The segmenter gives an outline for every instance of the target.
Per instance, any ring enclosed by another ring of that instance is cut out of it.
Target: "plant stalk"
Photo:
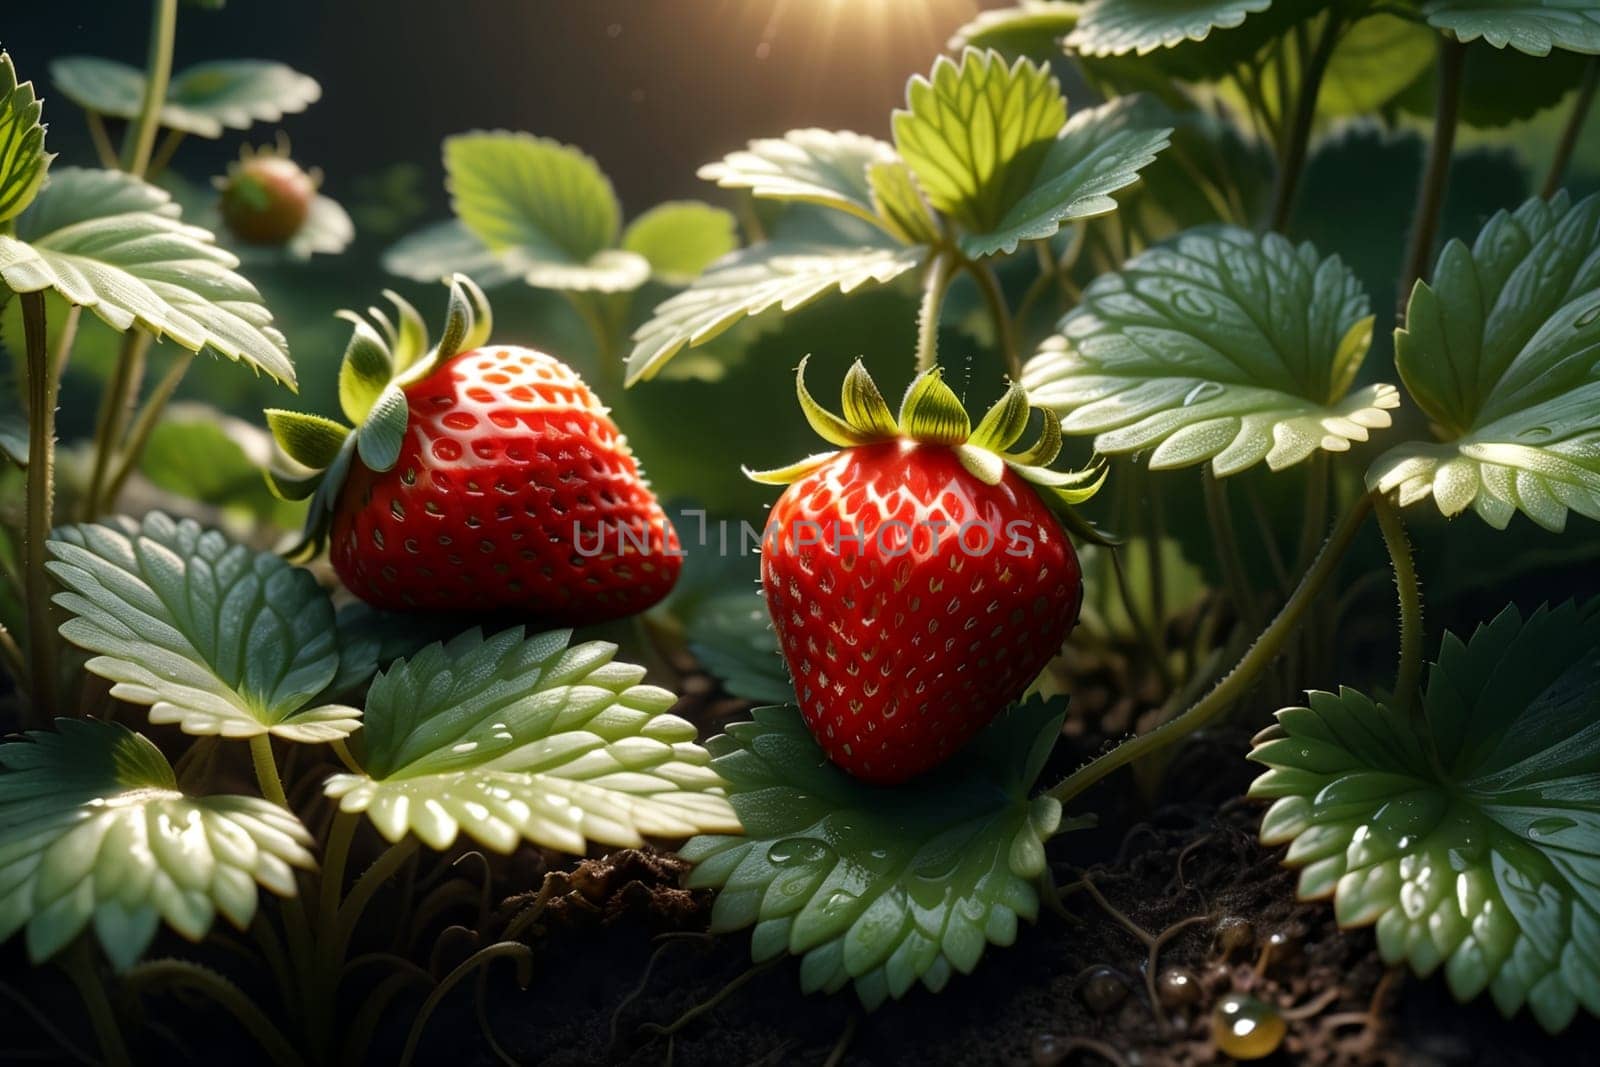
[[[290,808],[287,797],[272,749],[270,734],[262,733],[249,738],[249,745],[256,777],[262,794],[265,799],[287,810]]]
[[[1296,99],[1295,112],[1287,131],[1286,141],[1277,176],[1270,227],[1275,232],[1283,232],[1287,227],[1307,158],[1321,85],[1342,30],[1341,20],[1337,11],[1330,10],[1304,70]]]
[[[134,988],[162,984],[183,988],[203,994],[230,1014],[253,1038],[258,1049],[279,1067],[297,1067],[305,1062],[293,1045],[241,989],[222,975],[203,966],[186,960],[167,958],[137,964],[126,974],[126,981]]]
[[[82,936],[61,956],[61,965],[77,990],[86,1009],[102,1055],[108,1067],[129,1067],[131,1061],[121,1029],[95,965],[87,936]]]
[[[178,0],[153,0],[152,18],[145,76],[145,85],[139,113],[127,132],[122,160],[123,169],[137,177],[143,177],[149,164],[160,122],[160,115],[169,87],[173,55]]]
[[[1417,281],[1426,279],[1445,197],[1458,122],[1465,54],[1465,47],[1459,40],[1441,34],[1438,43],[1438,90],[1433,133],[1413,219],[1405,266],[1397,296],[1397,311],[1402,314],[1408,303],[1410,292]]]
[[[997,278],[988,263],[965,261],[966,269],[974,278],[983,297],[996,331],[997,344],[1008,374],[1012,381],[1020,381],[1022,374],[1022,368],[1017,346],[1013,321]]]
[[[1372,495],[1362,494],[1344,514],[1285,606],[1243,655],[1239,662],[1207,695],[1176,718],[1144,734],[1131,738],[1077,770],[1047,793],[1064,805],[1118,768],[1200,730],[1245,696],[1276,658],[1288,638],[1294,633],[1302,618],[1335,575],[1344,556],[1362,526],[1373,503]]]
[[[1600,81],[1600,56],[1589,57],[1569,115],[1557,145],[1555,154],[1541,191],[1541,196],[1546,199],[1554,196],[1560,189],[1577,144],[1589,116]]]
[[[938,362],[938,329],[941,310],[955,271],[956,259],[949,249],[936,254],[928,266],[922,301],[919,308],[916,353],[916,368],[919,373],[933,368]]]
[[[132,473],[137,469],[150,438],[167,406],[194,361],[196,353],[186,351],[179,354],[156,385],[128,432],[126,444],[117,458],[103,494],[102,511],[113,510]]]
[[[147,354],[153,338],[138,328],[131,328],[123,337],[116,366],[103,396],[97,419],[93,445],[93,463],[88,490],[82,505],[82,516],[85,521],[92,521],[100,516],[108,503],[106,491],[113,459],[121,444],[129,413],[136,405],[143,381]]]
[[[57,644],[46,561],[46,545],[53,525],[55,424],[59,382],[59,360],[52,360],[48,345],[45,296],[42,292],[21,294],[26,351],[29,423],[29,460],[26,475],[25,562],[24,583],[27,612],[30,705],[35,717],[47,723],[58,714]],[[77,320],[74,313],[63,336]]]
[[[1376,517],[1392,562],[1399,603],[1400,625],[1400,650],[1393,697],[1397,708],[1408,714],[1414,714],[1421,675],[1423,636],[1422,602],[1420,587],[1411,545],[1397,508],[1385,496],[1375,499]]]
[[[1226,488],[1207,464],[1201,469],[1205,507],[1217,555],[1234,608],[1239,620],[1252,630],[1260,627],[1261,621],[1256,602],[1251,593],[1247,572],[1241,555],[1231,506]]]

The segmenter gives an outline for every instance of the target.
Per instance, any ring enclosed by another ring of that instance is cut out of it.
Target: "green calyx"
[[[284,460],[265,471],[271,492],[285,500],[312,499],[302,540],[289,553],[291,559],[309,559],[323,548],[337,497],[355,457],[373,471],[388,471],[397,463],[410,416],[404,388],[428,376],[441,362],[486,343],[492,328],[492,312],[483,291],[463,273],[448,278],[450,292],[444,329],[438,343],[430,347],[427,327],[416,309],[392,290],[383,292],[395,310],[392,316],[376,306],[368,309],[366,318],[348,310],[337,313],[352,324],[352,333],[340,367],[338,385],[339,402],[348,425],[318,415],[271,408],[263,413]]]
[[[974,428],[959,398],[943,380],[941,367],[920,373],[908,387],[897,415],[892,412],[860,358],[852,365],[843,382],[840,415],[827,410],[809,393],[804,378],[807,356],[797,370],[797,396],[808,423],[822,438],[842,449],[899,440],[952,447],[967,471],[987,485],[998,485],[1008,468],[1036,488],[1047,502],[1070,519],[1071,527],[1081,533],[1093,528],[1067,510],[1091,498],[1105,481],[1106,467],[1099,463],[1072,472],[1049,469],[1061,451],[1062,439],[1059,417],[1047,409],[1030,404],[1024,387],[1014,381]],[[837,455],[836,451],[817,454],[785,467],[766,471],[745,470],[746,477],[765,484],[786,485],[817,469]],[[1040,436],[1029,448],[1017,448],[1035,411],[1043,420]]]

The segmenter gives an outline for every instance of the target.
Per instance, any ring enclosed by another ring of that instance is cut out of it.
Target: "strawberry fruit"
[[[326,541],[334,568],[348,589],[374,606],[390,610],[509,611],[565,625],[591,623],[638,613],[667,595],[682,564],[676,535],[607,409],[571,368],[549,354],[522,347],[486,344],[492,322],[487,302],[469,278],[452,279],[449,317],[440,344],[430,349],[417,311],[392,293],[398,320],[371,311],[382,332],[352,314],[355,330],[340,373],[340,402],[356,429],[314,416],[275,410],[265,413],[275,437],[289,457],[313,469],[309,476],[275,471],[268,478],[284,497],[313,497],[301,556],[315,553]]]
[[[242,242],[255,245],[278,246],[289,242],[306,223],[321,180],[320,172],[305,170],[288,155],[287,146],[285,142],[276,149],[245,150],[240,160],[230,166],[226,176],[218,180],[220,214],[229,231]]]
[[[1021,386],[1014,384],[974,431],[960,402],[935,369],[914,380],[896,419],[859,360],[844,381],[843,418],[821,408],[805,389],[803,361],[796,383],[801,406],[814,429],[841,450],[751,478],[788,487],[770,513],[762,553],[762,587],[807,725],[831,760],[859,779],[886,785],[901,782],[944,762],[1026,689],[1059,649],[1077,619],[1083,592],[1076,554],[1052,508],[1083,501],[1097,489],[1104,474],[1093,469],[1069,473],[1046,470],[1061,448],[1060,424],[1054,414],[1030,407]],[[1027,451],[1009,452],[1025,432],[1032,409],[1042,411],[1044,432]]]

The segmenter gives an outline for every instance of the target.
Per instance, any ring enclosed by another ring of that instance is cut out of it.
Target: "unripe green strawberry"
[[[282,246],[295,236],[305,224],[317,194],[321,176],[303,169],[283,151],[248,152],[229,168],[227,176],[220,181],[219,210],[224,223],[234,236],[245,243],[268,246]]]
[[[591,623],[638,613],[667,595],[682,564],[676,535],[608,411],[576,373],[553,356],[527,348],[488,344],[488,306],[471,282],[458,275],[452,287],[451,319],[438,349],[428,352],[419,316],[395,296],[400,325],[385,339],[359,319],[341,377],[341,398],[359,430],[339,437],[327,421],[272,410],[267,417],[286,452],[314,466],[325,460],[328,476],[315,485],[308,547],[313,551],[327,533],[332,565],[350,591],[373,605],[390,610],[510,611],[561,624]],[[308,491],[304,482],[278,477],[279,491]],[[304,438],[326,433],[326,444],[308,448]]]
[[[830,759],[860,779],[887,784],[902,782],[945,761],[1026,689],[1060,648],[1076,619],[1082,598],[1081,571],[1066,532],[1040,491],[1058,505],[1080,502],[1099,488],[1095,470],[1061,473],[1045,469],[1061,449],[1059,422],[1045,411],[1043,438],[1030,450],[1009,453],[1026,428],[1030,409],[1020,386],[1013,386],[974,432],[958,400],[934,370],[913,382],[897,420],[858,361],[845,381],[843,419],[819,408],[799,379],[800,402],[814,428],[842,450],[752,478],[789,485],[769,516],[762,558],[762,585],[805,721]]]

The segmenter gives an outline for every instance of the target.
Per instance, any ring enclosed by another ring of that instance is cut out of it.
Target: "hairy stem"
[[[1600,56],[1589,57],[1582,78],[1541,191],[1541,196],[1547,199],[1555,195],[1560,189],[1573,154],[1591,110],[1600,80]]]
[[[952,253],[947,250],[937,253],[928,266],[922,301],[919,308],[916,350],[916,368],[918,372],[930,370],[938,363],[938,331],[940,315],[944,300],[954,276],[956,261]]]
[[[1393,567],[1399,602],[1400,622],[1400,652],[1394,690],[1396,707],[1409,714],[1415,707],[1421,675],[1423,636],[1422,602],[1419,582],[1410,542],[1398,510],[1385,496],[1375,500],[1376,515]]]
[[[368,904],[379,888],[393,876],[417,850],[418,842],[414,836],[408,836],[384,851],[372,865],[359,877],[338,909],[333,934],[335,959],[344,959],[349,941]]]
[[[418,1011],[409,1033],[400,1061],[400,1067],[408,1067],[413,1061],[420,1039],[433,1012],[446,995],[464,978],[478,968],[486,966],[497,958],[509,957],[514,959],[518,967],[519,983],[525,986],[531,977],[532,950],[519,942],[503,941],[479,950],[449,973],[430,994]]]
[[[180,988],[204,995],[229,1013],[253,1038],[257,1047],[274,1063],[284,1067],[297,1067],[305,1062],[293,1045],[241,989],[221,974],[193,962],[168,958],[139,963],[129,970],[125,978],[130,987],[137,989],[156,985]]]
[[[1289,600],[1234,667],[1206,696],[1174,719],[1142,735],[1135,736],[1071,774],[1048,793],[1064,805],[1115,770],[1147,754],[1159,750],[1201,729],[1245,696],[1273,662],[1288,638],[1294,633],[1305,613],[1327,586],[1370,511],[1373,497],[1363,494],[1347,510]]]
[[[171,73],[178,0],[153,0],[152,18],[145,75],[145,85],[139,113],[129,128],[124,144],[123,169],[138,177],[143,177],[149,164],[160,122],[160,114],[167,94]]]
[[[24,584],[27,608],[30,704],[35,717],[47,722],[58,713],[57,645],[46,560],[46,546],[53,523],[55,427],[60,361],[51,358],[48,345],[45,298],[42,292],[21,294],[26,352],[29,426],[29,460],[26,474],[25,549]],[[74,308],[65,333],[77,322]]]
[[[81,937],[61,958],[61,965],[77,990],[86,1009],[102,1055],[108,1067],[128,1067],[131,1061],[121,1029],[95,965],[93,954],[87,937]]]
[[[102,398],[93,441],[93,463],[88,490],[83,500],[82,516],[87,522],[98,518],[106,505],[106,488],[113,459],[121,444],[129,414],[135,406],[142,387],[147,354],[152,341],[151,335],[131,327],[123,336],[116,365]]]
[[[1306,65],[1297,94],[1294,114],[1286,133],[1286,142],[1277,176],[1270,226],[1273,231],[1282,232],[1286,229],[1306,162],[1318,99],[1323,79],[1342,30],[1342,24],[1337,11],[1329,11]]]
[[[179,354],[157,383],[126,435],[126,442],[115,462],[103,494],[101,507],[104,512],[114,510],[120,496],[133,472],[137,469],[150,438],[160,419],[195,358],[195,353],[185,351]]]
[[[996,331],[997,344],[1008,374],[1013,381],[1021,380],[1022,371],[1012,318],[999,283],[991,267],[986,263],[967,261],[965,267],[977,282]]]
[[[1419,189],[1405,265],[1397,298],[1397,308],[1403,310],[1407,305],[1410,293],[1416,282],[1426,277],[1445,197],[1458,121],[1465,53],[1465,45],[1449,36],[1440,35],[1438,39],[1438,91],[1433,132],[1424,173]]]
[[[249,745],[255,773],[262,795],[271,802],[286,809],[290,808],[272,749],[270,734],[263,733],[249,738]]]

